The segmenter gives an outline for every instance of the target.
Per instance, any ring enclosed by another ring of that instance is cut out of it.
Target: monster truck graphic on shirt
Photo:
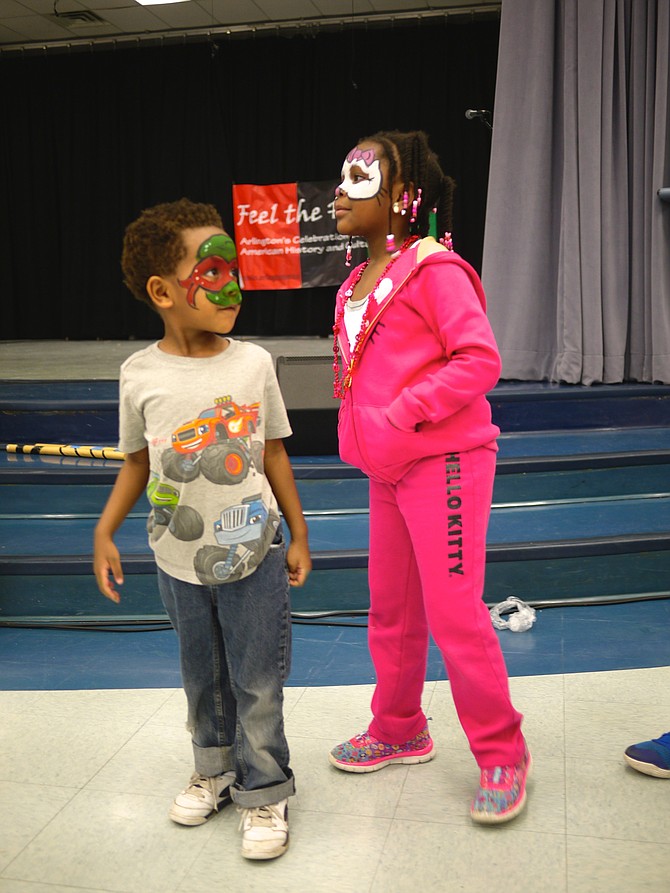
[[[269,512],[262,500],[260,493],[244,499],[241,503],[226,508],[214,524],[214,535],[218,545],[205,545],[198,550],[194,562],[195,571],[200,581],[205,584],[212,584],[239,579],[245,571],[256,565],[273,539],[280,523],[280,518],[274,511]]]
[[[229,395],[216,399],[214,406],[203,411],[197,418],[178,427],[172,434],[172,448],[164,451],[162,457],[162,464],[165,475],[176,481],[187,482],[194,480],[200,472],[213,484],[238,484],[246,478],[251,464],[261,474],[263,467],[263,442],[251,439],[259,423],[259,403],[237,405]]]
[[[180,492],[165,482],[160,482],[157,477],[153,477],[147,486],[146,493],[152,509],[147,522],[147,528],[149,535],[158,527],[167,527],[170,532],[176,538],[183,541],[193,541],[199,539],[204,531],[204,523],[201,516],[193,507],[179,504]]]

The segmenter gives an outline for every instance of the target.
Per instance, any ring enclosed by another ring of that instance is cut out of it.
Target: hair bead
[[[443,237],[439,239],[439,242],[446,247],[448,251],[454,251],[452,236],[452,232],[445,232]]]
[[[417,218],[419,209],[421,205],[422,188],[420,186],[417,190],[417,195],[412,204],[412,214],[410,219],[410,223],[415,223]]]

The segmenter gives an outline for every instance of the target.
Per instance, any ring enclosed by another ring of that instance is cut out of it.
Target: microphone
[[[488,130],[492,131],[493,129],[491,122],[491,114],[490,110],[482,109],[467,109],[465,112],[466,119],[471,120],[479,120]]]

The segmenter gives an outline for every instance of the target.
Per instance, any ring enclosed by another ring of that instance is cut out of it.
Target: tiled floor
[[[409,893],[489,890],[498,893],[666,893],[670,888],[670,783],[638,774],[624,765],[622,753],[627,744],[662,733],[670,715],[670,666],[644,666],[670,662],[667,615],[670,603],[541,610],[534,628],[526,633],[501,632],[515,704],[525,715],[524,729],[536,762],[527,811],[510,825],[491,829],[472,825],[466,809],[478,775],[456,716],[439,658],[432,648],[424,702],[438,750],[433,762],[416,766],[394,766],[360,777],[339,772],[326,762],[327,749],[367,726],[372,675],[363,627],[294,627],[294,668],[286,694],[286,724],[298,792],[291,802],[291,847],[283,858],[271,863],[248,863],[240,857],[236,814],[232,807],[199,828],[180,828],[167,819],[166,809],[191,772],[190,740],[184,729],[185,703],[178,679],[176,640],[173,632],[117,633],[0,629],[0,793],[0,893],[205,893],[219,889],[236,893],[251,891]],[[620,664],[637,669],[577,672],[573,671]]]
[[[286,724],[299,791],[291,803],[291,848],[283,858],[271,863],[248,863],[239,856],[237,817],[231,806],[203,827],[176,827],[165,815],[170,801],[191,772],[182,691],[173,689],[0,692],[3,746],[0,761],[0,893],[103,893],[203,893],[210,890],[344,893],[487,890],[499,893],[634,893],[667,891],[670,874],[670,835],[669,784],[627,770],[621,760],[622,747],[644,735],[660,732],[659,724],[670,712],[670,668],[512,678],[514,702],[526,715],[525,730],[534,752],[535,770],[526,812],[510,825],[492,829],[471,824],[466,807],[478,775],[455,716],[447,681],[427,683],[424,698],[438,752],[433,762],[417,766],[392,766],[372,775],[354,776],[336,771],[325,760],[327,749],[366,724],[371,686],[289,687],[286,693]]]

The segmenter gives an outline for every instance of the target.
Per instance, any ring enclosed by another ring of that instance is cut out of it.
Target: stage
[[[118,381],[120,364],[132,353],[149,345],[151,341],[10,341],[0,342],[0,381],[65,380]],[[279,339],[243,337],[239,339],[252,341],[264,347],[276,360],[281,356],[332,356],[332,344],[329,339],[308,337]]]

